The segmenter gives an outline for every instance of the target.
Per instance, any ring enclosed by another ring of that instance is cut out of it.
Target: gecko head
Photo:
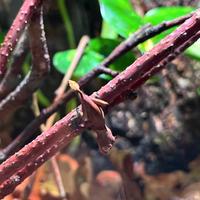
[[[80,91],[80,88],[77,82],[73,81],[74,80],[69,80],[69,85],[72,90],[76,91]]]

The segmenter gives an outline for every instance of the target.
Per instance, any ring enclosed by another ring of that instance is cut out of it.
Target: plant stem
[[[72,61],[69,68],[64,77],[60,85],[56,91],[55,92],[57,97],[55,98],[57,99],[64,94],[65,91],[68,85],[68,82],[71,77],[72,77],[73,73],[78,65],[84,53],[84,51],[89,41],[89,37],[85,35],[85,36],[82,37],[77,48],[77,50],[75,56]]]
[[[65,30],[66,31],[69,45],[70,48],[75,48],[76,44],[75,46],[75,41],[73,28],[72,25],[67,9],[66,10],[65,0],[58,0],[57,3],[58,1],[58,6],[62,19],[64,24]]]

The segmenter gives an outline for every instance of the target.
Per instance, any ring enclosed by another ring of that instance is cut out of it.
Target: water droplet
[[[13,100],[15,100],[15,96],[11,96],[11,100],[15,101]]]
[[[33,1],[30,3],[30,7],[33,7],[34,6],[34,2]]]
[[[0,155],[0,160],[4,160],[6,156],[5,153],[4,154],[1,150]]]
[[[20,181],[20,176],[19,175],[15,175],[12,177],[12,181],[16,183],[19,183]]]
[[[187,32],[184,32],[183,35],[186,36],[187,34]]]
[[[31,163],[28,163],[27,166],[30,167],[31,167]]]
[[[44,54],[44,58],[47,59],[49,59],[49,55],[48,54]]]
[[[49,154],[50,153],[50,149],[48,149],[45,151]]]

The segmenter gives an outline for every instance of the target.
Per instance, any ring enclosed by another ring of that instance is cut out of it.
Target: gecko
[[[80,113],[84,123],[85,123],[87,127],[93,130],[93,131],[97,133],[97,142],[99,146],[100,151],[105,154],[106,153],[110,150],[116,138],[113,135],[111,131],[107,126],[105,123],[105,119],[104,112],[102,108],[103,106],[107,106],[108,104],[107,102],[97,98],[89,96],[82,91],[79,86],[75,81],[69,80],[69,85],[71,89],[78,93],[80,100],[82,108],[82,112]]]

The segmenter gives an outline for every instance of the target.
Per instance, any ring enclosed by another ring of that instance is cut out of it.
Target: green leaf
[[[118,36],[118,34],[112,29],[110,25],[103,20],[102,24],[101,35],[102,38],[116,39]]]
[[[117,40],[101,38],[96,38],[91,40],[88,46],[88,49],[99,53],[105,57],[107,57],[113,50],[113,49],[119,45],[121,41]],[[122,56],[120,56],[120,58],[115,60],[109,67],[110,68],[116,71],[122,71],[128,66],[133,63],[133,62],[135,59],[135,57],[133,53],[132,52],[128,52]],[[106,75],[103,75],[99,77],[109,80],[112,78]]]
[[[5,34],[2,32],[0,32],[0,44],[3,42]]]
[[[185,51],[185,54],[196,60],[200,61],[200,40],[196,40],[198,41],[196,42]]]
[[[160,80],[160,76],[156,75],[155,75],[151,77],[146,81],[146,84],[155,84],[159,83],[161,79]]]
[[[100,54],[101,54],[107,57],[112,51],[120,42],[121,41],[111,39],[103,38],[93,38],[95,39],[91,39],[87,47],[87,49],[97,52]]]
[[[195,10],[191,7],[159,7],[161,8],[157,8],[153,9],[146,13],[144,20],[149,23],[149,22],[154,25],[156,25],[162,22],[162,21],[171,20],[178,17],[185,15]],[[185,54],[196,60],[200,61],[200,40],[199,40],[195,43],[185,51]],[[152,44],[156,44],[157,43],[163,38],[167,35],[171,33],[175,28],[172,28],[168,30],[151,39]],[[149,46],[148,48],[150,48],[153,46]],[[147,46],[147,43],[143,45],[145,45]],[[148,49],[146,48],[146,49],[147,51]]]
[[[195,10],[194,8],[190,7],[177,6],[173,6],[171,7],[161,7],[155,8],[147,12],[144,17],[144,21],[147,23],[151,23],[153,25],[157,25],[165,21],[167,21],[172,20],[176,18],[190,13]],[[147,51],[150,49],[157,43],[162,39],[172,32],[172,31],[176,29],[176,27],[172,28],[171,28],[164,32],[156,36],[149,40],[144,43],[140,47],[142,51]],[[150,44],[152,45],[149,45]]]
[[[116,47],[122,42],[118,40],[117,40],[102,38],[96,38],[91,40],[88,46],[88,49],[99,53],[105,57],[107,57],[113,50]],[[122,56],[114,62],[111,66],[111,68],[117,70],[117,71],[121,71],[125,69],[125,67],[131,64],[135,59],[135,57],[132,52],[128,52]]]
[[[101,14],[103,18],[117,33],[126,38],[132,33],[136,31],[143,23],[142,18],[134,12],[130,3],[129,0],[114,0],[116,1],[108,0],[99,0],[100,6]]]
[[[73,75],[76,77],[81,77],[87,73],[92,69],[98,65],[104,58],[104,56],[93,51],[86,51],[83,56],[76,69]],[[53,63],[56,69],[60,72],[64,74],[65,74],[71,63],[75,55],[76,51],[74,48],[73,50],[69,50],[56,53],[53,58]]]
[[[111,53],[116,46],[120,44],[120,41],[111,39],[99,38],[95,38],[91,40],[90,41],[80,62],[77,68],[74,73],[74,77],[79,78],[81,77],[90,71],[95,67],[106,57]],[[69,51],[59,52],[55,54],[53,59],[53,63],[56,69],[60,72],[64,74],[69,67],[70,64],[75,54],[75,50],[67,50]],[[115,61],[114,63],[109,66],[112,69],[117,71],[121,71],[123,70],[135,60],[135,57],[132,52],[128,52]],[[110,81],[111,77],[103,75],[99,76]]]
[[[191,7],[177,6],[172,6],[170,7],[160,7],[152,9],[146,13],[144,17],[144,21],[147,23],[151,23],[152,25],[156,25],[162,23],[163,21],[172,20],[176,18],[187,14],[195,10]]]
[[[200,88],[199,86],[196,90],[198,96],[200,96]]]

